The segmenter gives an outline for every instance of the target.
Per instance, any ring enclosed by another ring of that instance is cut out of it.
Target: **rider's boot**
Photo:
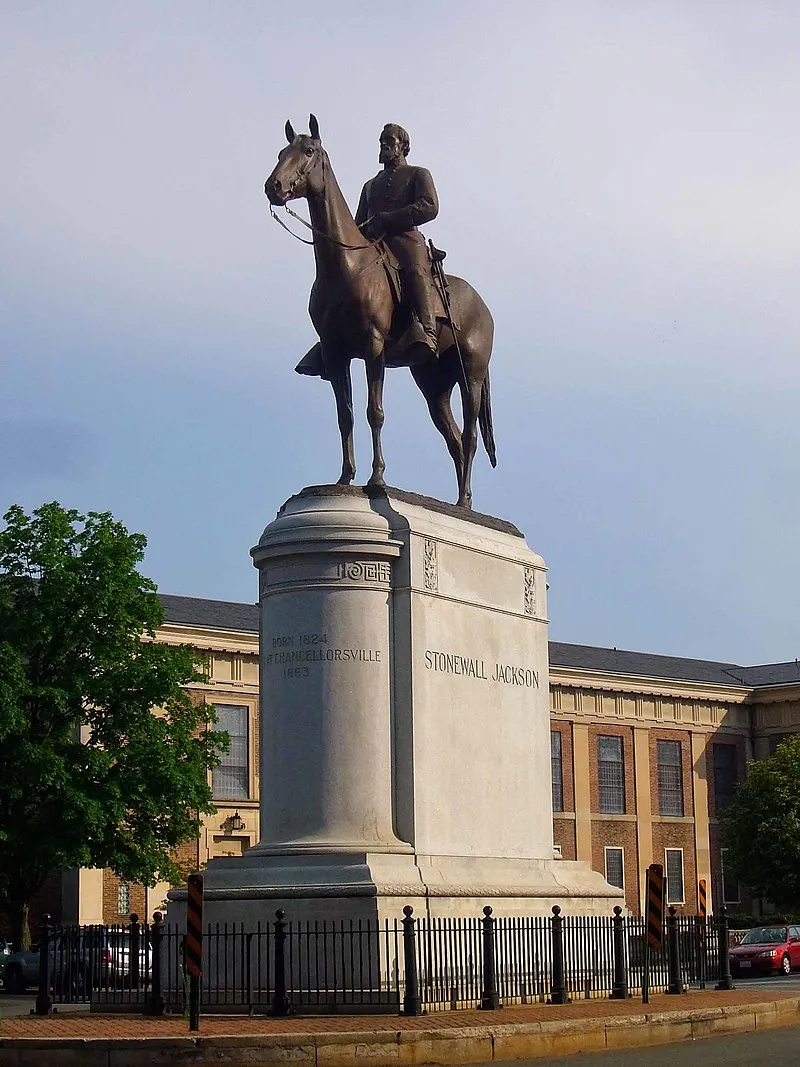
[[[408,271],[406,278],[407,289],[410,297],[414,314],[412,321],[403,338],[402,344],[408,354],[416,357],[415,362],[436,357],[438,353],[438,338],[431,282],[427,271]]]

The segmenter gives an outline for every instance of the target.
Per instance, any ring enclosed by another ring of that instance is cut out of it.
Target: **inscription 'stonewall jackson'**
[[[425,653],[425,665],[427,670],[487,681],[497,682],[529,688],[539,688],[539,672],[534,669],[496,662],[488,665],[483,659],[435,651],[428,649]]]

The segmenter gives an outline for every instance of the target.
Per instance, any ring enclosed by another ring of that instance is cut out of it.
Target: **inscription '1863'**
[[[425,653],[425,665],[428,670],[487,681],[496,682],[528,688],[539,688],[539,674],[535,669],[497,662],[487,665],[483,659],[435,651],[428,649]]]

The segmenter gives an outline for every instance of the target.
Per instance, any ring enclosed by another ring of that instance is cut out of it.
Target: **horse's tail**
[[[479,413],[479,424],[484,444],[492,467],[497,466],[496,449],[492,420],[489,373],[488,368],[482,384],[481,399]]]

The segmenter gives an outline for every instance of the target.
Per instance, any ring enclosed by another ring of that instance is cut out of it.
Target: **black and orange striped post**
[[[642,988],[642,1003],[649,1003],[650,969],[650,953],[661,951],[663,943],[663,903],[664,891],[663,868],[661,864],[654,863],[648,867],[646,878],[646,932],[644,942],[644,970]]]
[[[698,959],[700,966],[700,987],[705,990],[706,968],[707,904],[707,884],[706,879],[699,879],[698,884],[698,912],[697,935]]]
[[[203,876],[199,872],[189,875],[188,883],[186,953],[186,970],[189,977],[189,1031],[199,1031],[200,997],[200,980],[202,973],[202,922],[203,900]]]

